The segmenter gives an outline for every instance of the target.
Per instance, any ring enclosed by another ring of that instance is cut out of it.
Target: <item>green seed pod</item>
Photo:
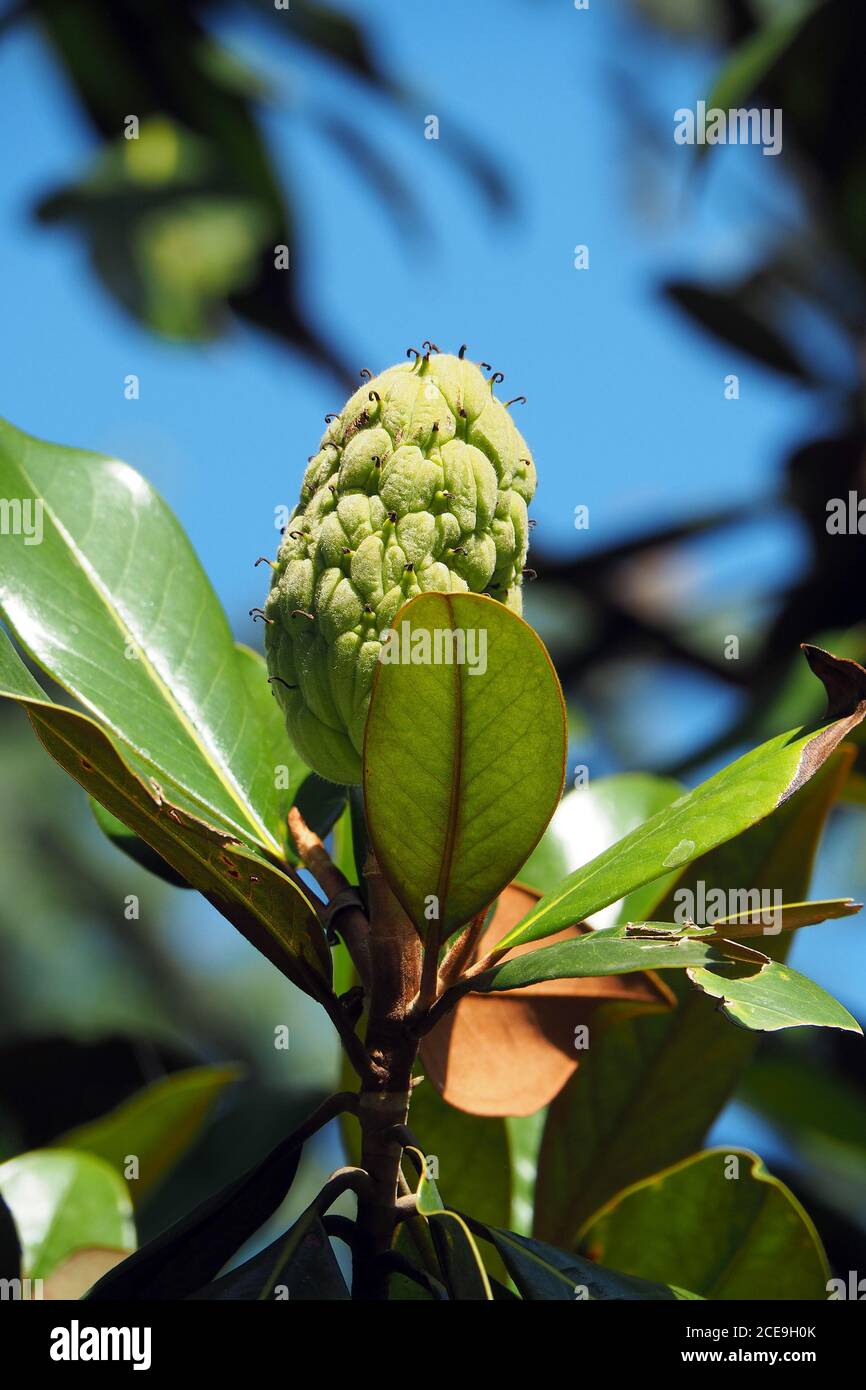
[[[478,366],[457,356],[430,354],[391,368],[363,385],[329,424],[305,472],[300,499],[282,539],[266,605],[266,654],[275,693],[285,713],[288,733],[304,759],[325,778],[347,785],[360,782],[363,732],[382,634],[404,603],[422,591],[488,593],[519,613],[528,539],[527,505],[535,494],[536,472],[530,452],[507,410]]]

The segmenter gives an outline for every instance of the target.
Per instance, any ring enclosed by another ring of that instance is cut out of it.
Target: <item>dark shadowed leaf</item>
[[[474,1220],[471,1224],[474,1233],[494,1244],[523,1298],[534,1301],[597,1301],[601,1300],[658,1301],[691,1300],[699,1296],[672,1285],[653,1283],[602,1267],[590,1260],[509,1231],[481,1227]]]
[[[197,1138],[214,1106],[227,1087],[239,1078],[243,1070],[236,1066],[203,1066],[174,1073],[151,1084],[99,1119],[67,1132],[56,1141],[58,1147],[91,1153],[102,1158],[123,1176],[129,1154],[138,1159],[138,1177],[129,1181],[129,1189],[136,1206],[158,1185]]]
[[[0,1197],[0,1279],[13,1279],[19,1277],[21,1264],[21,1251],[16,1226],[10,1210],[1,1194]]]
[[[98,1300],[171,1300],[189,1297],[209,1283],[243,1244],[260,1227],[282,1201],[294,1180],[303,1143],[292,1135],[286,1138],[262,1161],[141,1248],[97,1284],[89,1296]]]
[[[313,1204],[288,1232],[249,1260],[191,1296],[197,1300],[236,1300],[347,1301],[350,1295],[317,1209]]]

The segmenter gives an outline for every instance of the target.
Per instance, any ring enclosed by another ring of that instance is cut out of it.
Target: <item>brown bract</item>
[[[596,1007],[609,1000],[633,1005],[635,1012],[654,1011],[671,1006],[674,997],[655,975],[649,972],[606,977],[553,980],[501,993],[465,994],[454,1008],[421,1041],[420,1056],[426,1075],[449,1104],[475,1115],[518,1116],[533,1114],[556,1096],[579,1065],[575,1028],[590,1024]],[[515,881],[500,895],[494,916],[476,949],[474,959],[480,959],[534,906],[541,894]],[[551,936],[546,945],[573,938],[590,929],[581,924]],[[537,948],[536,941],[512,949],[505,961]]]

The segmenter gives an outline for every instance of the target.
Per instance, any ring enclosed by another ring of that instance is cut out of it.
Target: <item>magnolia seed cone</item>
[[[635,1013],[669,1008],[673,996],[651,972],[615,976],[557,980],[499,993],[465,995],[421,1042],[420,1055],[424,1073],[448,1103],[471,1114],[493,1116],[521,1116],[531,1114],[552,1101],[579,1065],[580,1053],[575,1047],[575,1028],[590,1024],[590,1047],[592,1017],[599,1005],[609,1002],[633,1006]],[[479,960],[526,914],[542,895],[515,882],[501,893],[495,913],[474,956]],[[572,927],[551,937],[514,948],[504,959],[581,935],[587,927]]]
[[[528,547],[527,505],[535,494],[536,472],[528,447],[479,366],[450,354],[427,355],[389,369],[361,386],[327,428],[305,474],[299,502],[283,535],[266,607],[266,654],[274,691],[284,711],[289,735],[306,762],[326,779],[345,784],[360,783],[363,732],[382,634],[404,603],[424,591],[488,593],[520,613],[522,574]]]

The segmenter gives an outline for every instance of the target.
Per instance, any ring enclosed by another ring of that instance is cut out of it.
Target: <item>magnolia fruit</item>
[[[360,783],[363,734],[376,664],[386,630],[403,604],[422,591],[486,593],[520,613],[522,574],[528,546],[527,506],[536,490],[536,471],[529,450],[505,406],[493,393],[500,374],[489,376],[465,358],[431,351],[365,382],[329,424],[305,472],[299,502],[284,532],[265,609],[267,658],[272,685],[284,712],[289,735],[302,757],[323,777],[342,784]]]

